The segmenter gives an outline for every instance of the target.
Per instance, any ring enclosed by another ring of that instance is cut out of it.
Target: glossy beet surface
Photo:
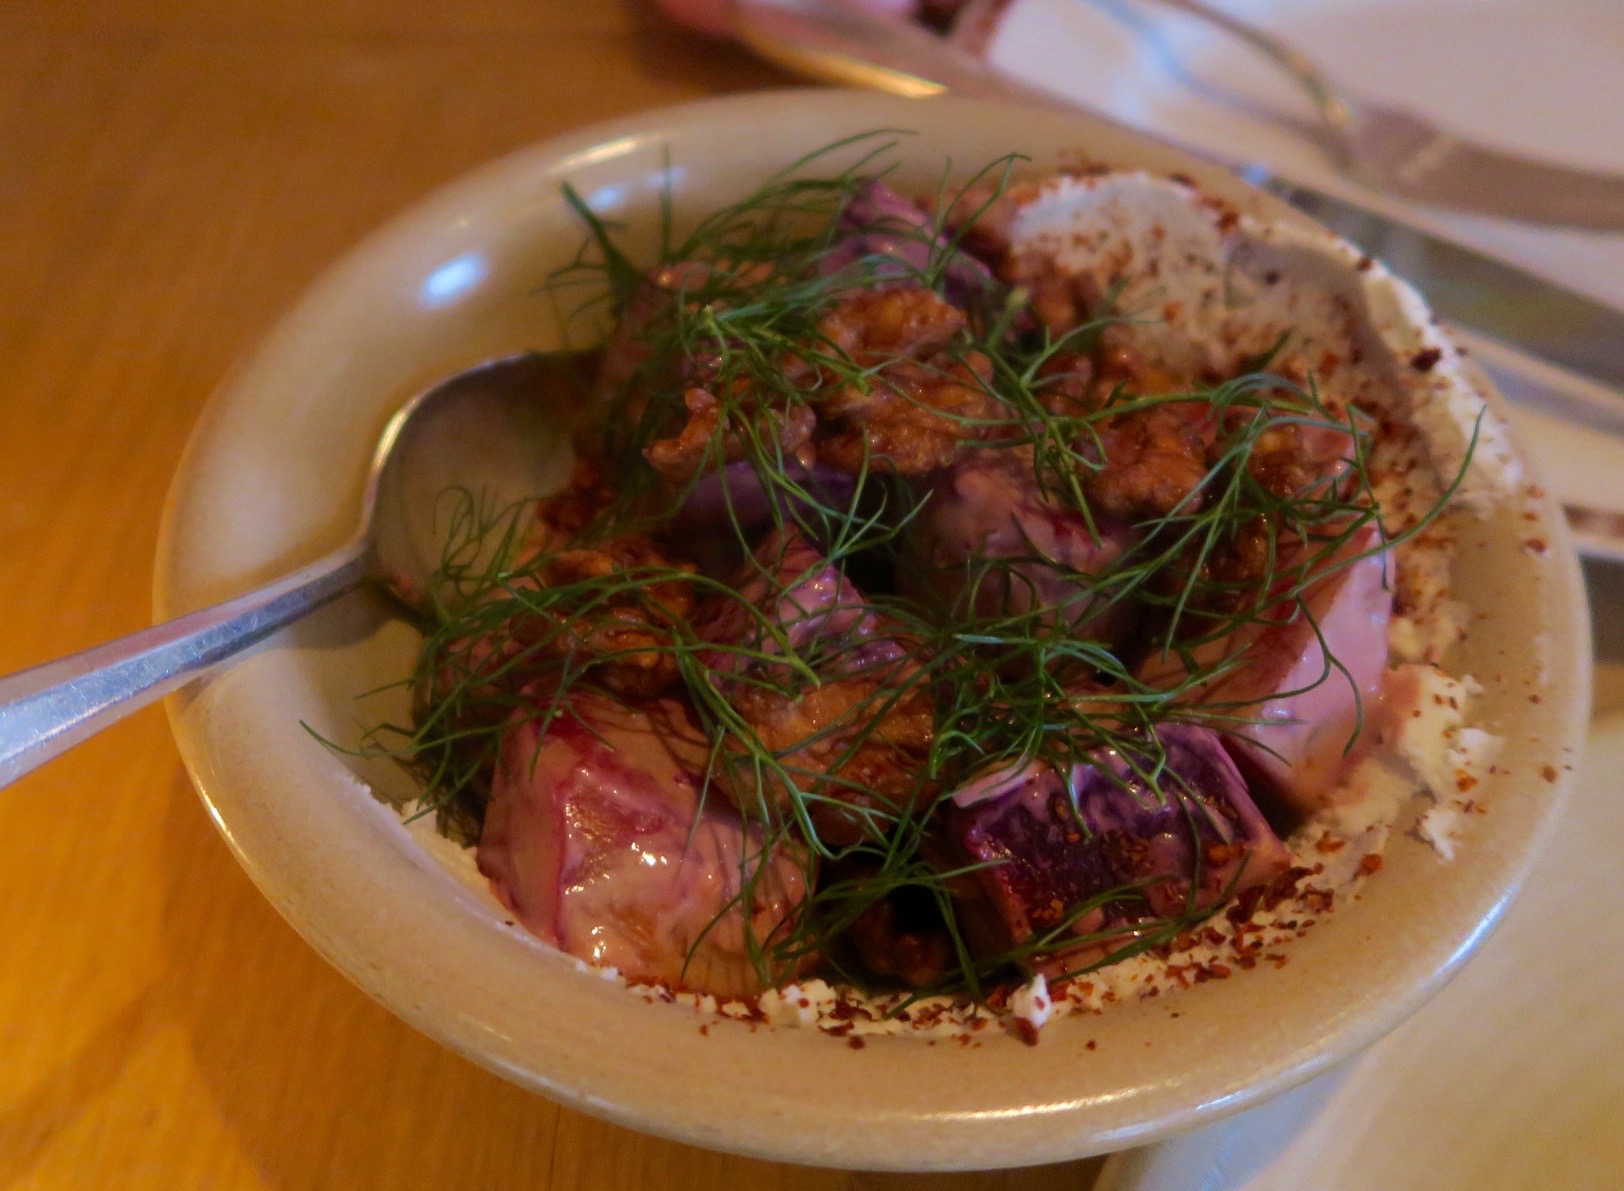
[[[1167,918],[1214,906],[1224,897],[1272,879],[1288,867],[1288,853],[1255,806],[1241,776],[1216,734],[1198,726],[1164,725],[1156,730],[1167,759],[1156,788],[1145,777],[1151,759],[1100,749],[1066,775],[1042,760],[986,777],[955,793],[948,823],[966,859],[987,865],[973,874],[977,898],[968,899],[981,946],[1020,946],[1055,935],[1039,967],[1074,968],[1111,950],[1108,942],[1078,938],[1123,929],[1146,917]],[[1076,906],[1129,884],[1137,891],[1074,916]]]
[[[1130,604],[1103,605],[1098,598],[1082,598],[1078,578],[1103,574],[1131,547],[1138,534],[1124,522],[1099,516],[1092,526],[1078,513],[1045,498],[1036,483],[1030,451],[1019,447],[971,451],[936,479],[918,526],[921,551],[929,571],[917,579],[953,593],[972,583],[975,609],[981,616],[1051,607],[1074,631],[1103,640],[1118,640],[1135,625],[1138,613]],[[986,558],[1006,565],[985,569],[979,564]]]
[[[1231,706],[1249,721],[1236,726],[1230,743],[1247,764],[1293,811],[1309,815],[1335,797],[1337,785],[1358,753],[1380,704],[1388,656],[1387,632],[1392,610],[1391,561],[1388,553],[1367,553],[1381,546],[1380,530],[1373,525],[1354,536],[1332,561],[1338,568],[1306,590],[1302,613],[1273,617],[1244,628],[1232,637],[1197,652],[1196,660],[1206,666],[1244,650],[1246,663],[1227,675],[1198,689],[1193,696],[1204,703]],[[1152,657],[1144,672],[1149,681],[1178,681],[1184,674],[1175,659]]]
[[[945,270],[946,297],[957,306],[971,307],[995,282],[985,264],[952,248],[937,232],[920,207],[879,181],[873,181],[853,196],[841,216],[839,226],[842,234],[823,261],[824,272],[833,273],[868,259],[881,279],[890,272],[900,279],[916,278],[939,262]],[[896,265],[872,264],[875,257],[892,258]]]
[[[779,633],[792,654],[827,661],[817,669],[830,674],[863,671],[904,660],[903,646],[886,634],[881,619],[853,585],[796,529],[769,534],[741,573],[738,589],[741,598],[720,601],[698,618],[698,635],[721,646],[737,646],[770,655],[780,652]],[[712,671],[735,674],[754,662],[734,650],[720,649],[708,660]]]
[[[741,894],[741,864],[761,850],[760,830],[748,829],[729,809],[715,805],[699,806],[697,773],[703,770],[705,751],[680,705],[667,701],[637,712],[606,696],[580,691],[543,732],[535,721],[518,725],[507,734],[478,851],[478,864],[500,899],[539,937],[574,955],[630,978],[733,996],[759,991],[762,983],[750,960],[744,917],[729,905]],[[787,849],[778,849],[750,883],[750,929],[758,944],[768,940],[805,894],[800,863]]]

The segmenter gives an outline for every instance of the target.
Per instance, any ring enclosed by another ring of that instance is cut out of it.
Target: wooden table
[[[161,502],[192,423],[212,388],[307,283],[365,231],[435,186],[510,148],[601,118],[712,93],[787,84],[737,51],[667,28],[644,5],[602,0],[7,0],[0,8],[0,614],[0,674],[144,627]],[[313,1188],[1087,1187],[1096,1164],[948,1178],[857,1175],[770,1165],[696,1150],[601,1123],[519,1090],[418,1036],[339,977],[285,926],[234,864],[196,800],[158,709],[140,714],[0,794],[0,1187]]]

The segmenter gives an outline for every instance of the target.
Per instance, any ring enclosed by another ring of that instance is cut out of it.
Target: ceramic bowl
[[[493,1071],[575,1108],[686,1142],[794,1162],[880,1169],[978,1168],[1056,1161],[1149,1141],[1252,1104],[1298,1083],[1391,1030],[1444,984],[1510,900],[1560,799],[1559,776],[1582,738],[1588,694],[1588,637],[1578,572],[1559,522],[1545,507],[1547,552],[1525,550],[1526,528],[1501,517],[1472,527],[1463,546],[1458,585],[1477,614],[1460,663],[1484,679],[1483,719],[1509,736],[1490,806],[1451,865],[1411,838],[1398,838],[1363,898],[1309,931],[1280,971],[1267,966],[1178,995],[1052,1023],[1035,1048],[998,1035],[969,1046],[884,1038],[858,1051],[814,1032],[728,1024],[703,1033],[691,1008],[643,1002],[515,929],[443,842],[413,831],[372,795],[403,780],[386,767],[360,765],[318,743],[306,728],[348,742],[379,712],[356,697],[409,672],[416,638],[373,594],[349,596],[171,701],[174,733],[205,803],[248,874],[297,931],[353,981],[414,1026]],[[905,128],[901,185],[931,189],[946,158],[969,167],[1017,150],[1041,169],[1081,159],[1187,174],[1246,210],[1282,220],[1300,217],[1204,164],[1088,119],[980,103],[803,90],[707,102],[635,116],[516,152],[435,193],[370,237],[315,284],[210,401],[173,485],[157,567],[157,612],[166,617],[227,597],[310,561],[350,532],[367,454],[388,413],[423,385],[482,359],[560,343],[556,317],[537,287],[577,249],[583,231],[559,192],[566,179],[605,217],[647,230],[667,187],[680,214],[715,209],[801,154],[862,129]]]

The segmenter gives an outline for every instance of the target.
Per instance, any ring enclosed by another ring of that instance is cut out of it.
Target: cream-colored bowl
[[[1588,633],[1576,566],[1559,523],[1541,528],[1555,546],[1541,556],[1524,549],[1527,525],[1487,521],[1464,546],[1459,587],[1478,613],[1461,661],[1487,683],[1482,715],[1509,738],[1489,804],[1454,864],[1401,837],[1365,896],[1310,931],[1280,971],[1266,966],[1180,994],[1052,1024],[1035,1049],[998,1036],[971,1047],[886,1038],[857,1051],[814,1032],[718,1024],[702,1036],[693,1010],[640,1000],[524,935],[447,858],[369,794],[402,781],[387,765],[360,765],[322,746],[305,727],[348,742],[378,713],[403,714],[402,698],[357,704],[356,696],[410,671],[415,637],[365,592],[339,602],[171,702],[174,733],[209,810],[253,881],[302,935],[352,980],[416,1027],[494,1071],[579,1109],[688,1142],[796,1162],[871,1168],[977,1168],[1054,1161],[1152,1140],[1275,1095],[1384,1034],[1440,988],[1508,903],[1559,801],[1560,777],[1582,738],[1588,695]],[[907,101],[861,93],[796,91],[709,102],[632,117],[515,153],[434,194],[364,242],[311,289],[209,404],[174,483],[157,568],[157,612],[173,616],[288,571],[339,543],[354,521],[365,457],[388,412],[422,385],[481,359],[559,343],[555,314],[537,287],[576,250],[583,232],[559,193],[566,179],[604,216],[647,228],[668,185],[680,213],[705,211],[751,191],[773,168],[849,132],[904,128],[902,186],[933,187],[946,156],[967,169],[1014,150],[1045,167],[1087,159],[1189,174],[1245,209],[1286,220],[1297,216],[1203,164],[1084,119],[973,102]]]

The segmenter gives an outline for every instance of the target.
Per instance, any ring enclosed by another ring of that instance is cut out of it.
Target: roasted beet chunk
[[[1193,651],[1198,666],[1215,666],[1227,659],[1242,657],[1245,663],[1189,692],[1189,700],[1223,708],[1240,718],[1230,744],[1293,812],[1308,816],[1334,800],[1341,781],[1370,735],[1364,730],[1380,701],[1388,654],[1387,632],[1391,615],[1391,559],[1383,550],[1379,526],[1363,527],[1324,563],[1324,575],[1305,590],[1300,608],[1286,602],[1225,638]],[[1141,677],[1149,683],[1170,685],[1188,679],[1183,663],[1171,654],[1155,654],[1141,668]]]
[[[853,194],[839,218],[840,236],[822,262],[822,272],[832,274],[866,260],[881,283],[890,276],[904,283],[922,281],[935,266],[942,265],[947,297],[955,306],[968,307],[996,285],[989,270],[980,261],[951,247],[936,231],[932,220],[920,208],[879,181],[872,181]]]
[[[1215,733],[1196,726],[1162,725],[1156,731],[1167,759],[1157,790],[1140,775],[1152,762],[1145,755],[1130,760],[1117,750],[1099,749],[1065,776],[1044,761],[985,777],[954,794],[947,820],[950,832],[967,862],[984,864],[964,887],[963,915],[967,932],[981,951],[995,952],[1032,944],[1054,932],[1055,941],[1029,962],[1041,971],[1060,972],[1087,966],[1128,940],[1135,925],[1215,908],[1223,897],[1269,881],[1288,868],[1289,854],[1255,807],[1242,778]],[[1136,890],[1079,914],[1079,907],[1105,893],[1132,884]]]
[[[910,807],[921,788],[920,772],[933,730],[933,708],[899,628],[867,603],[851,583],[795,530],[769,534],[737,581],[737,596],[714,597],[696,611],[697,634],[717,647],[706,659],[714,684],[735,711],[740,725],[724,737],[715,777],[720,787],[747,816],[770,819],[795,818],[798,801],[823,842],[845,844],[883,833],[884,824]],[[754,759],[769,753],[782,772],[759,768]],[[776,659],[788,652],[814,674]]]
[[[1097,577],[1108,573],[1133,546],[1140,536],[1127,523],[1100,516],[1090,521],[1040,491],[1029,446],[974,450],[935,477],[926,506],[912,531],[926,566],[923,575],[908,577],[943,595],[962,594],[968,584],[970,611],[982,617],[1052,608],[1055,619],[1079,635],[1115,643],[1138,623],[1138,607],[1089,593]]]
[[[544,730],[538,719],[516,719],[505,738],[476,859],[497,897],[535,934],[566,952],[629,977],[726,996],[750,995],[794,972],[769,962],[765,974],[754,959],[785,939],[806,892],[805,858],[787,841],[768,847],[760,829],[743,823],[731,809],[700,796],[707,747],[679,702],[663,699],[637,710],[609,696],[584,690],[573,692]],[[537,717],[551,700],[538,697]]]

